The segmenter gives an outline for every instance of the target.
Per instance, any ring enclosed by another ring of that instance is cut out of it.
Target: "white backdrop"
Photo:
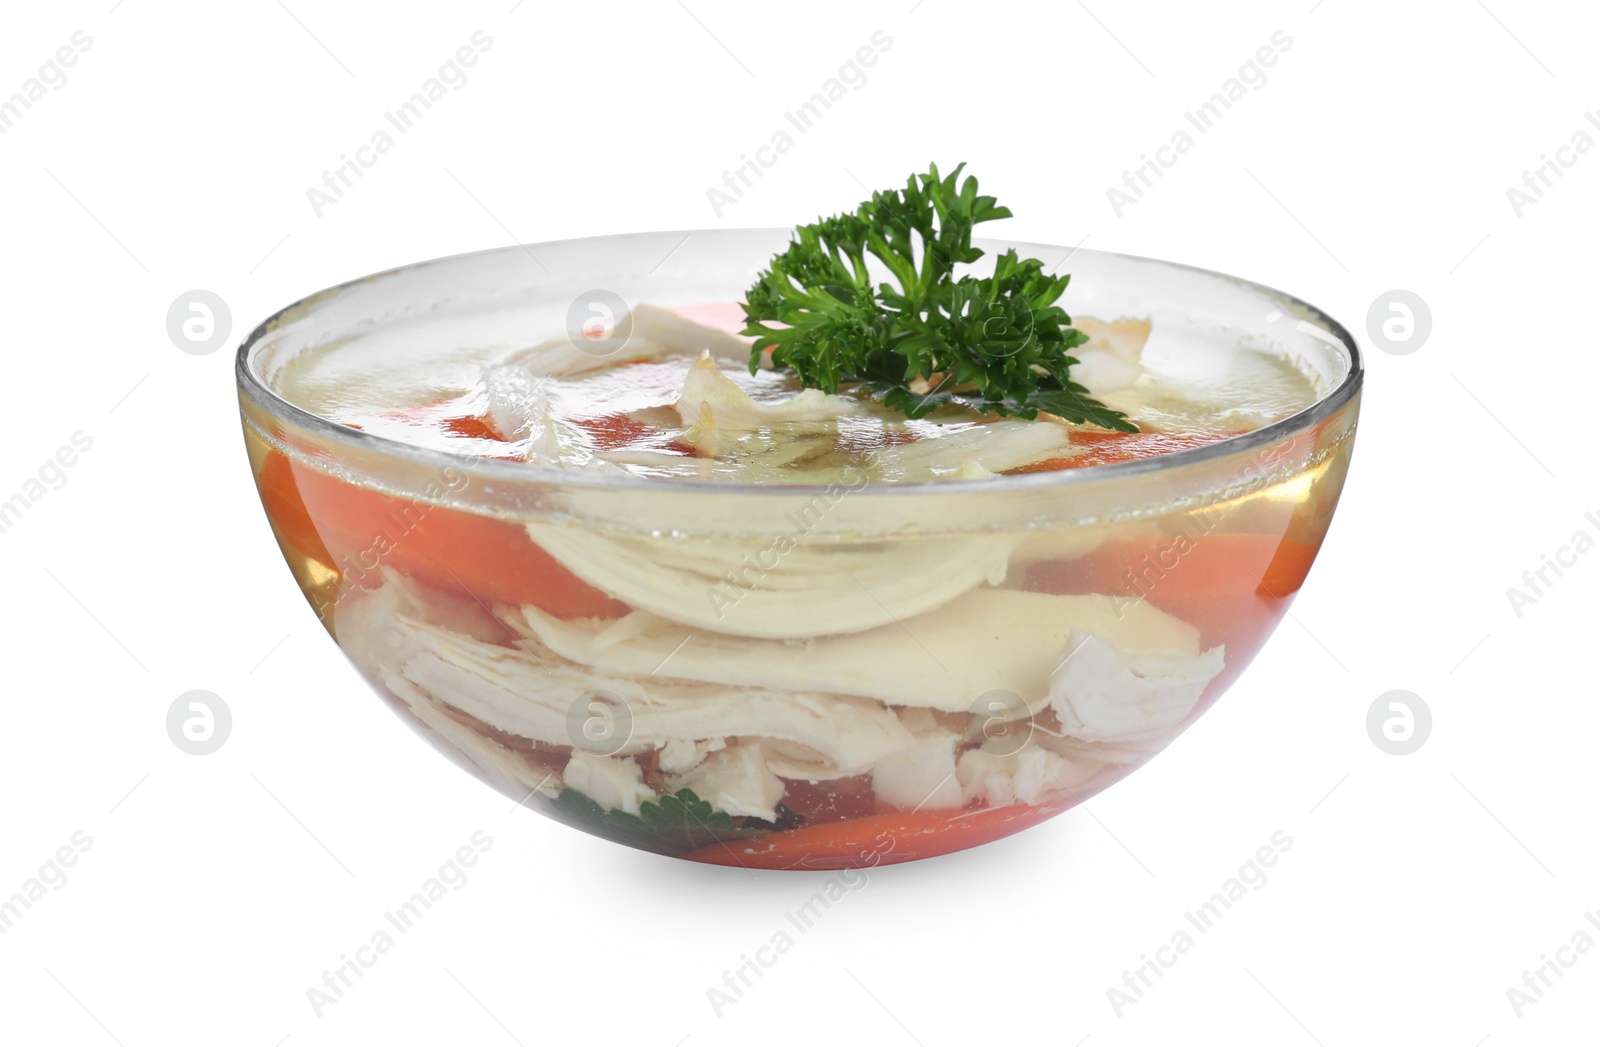
[[[1009,5],[943,1],[757,6],[729,2],[358,4],[96,0],[8,9],[0,43],[0,136],[7,383],[0,499],[24,498],[0,535],[7,661],[0,897],[45,885],[0,935],[0,1016],[6,1042],[91,1044],[624,1043],[1144,1044],[1559,1044],[1593,1034],[1600,954],[1572,947],[1600,934],[1594,646],[1600,504],[1593,463],[1594,291],[1600,91],[1591,53],[1598,19],[1578,4],[1464,0]],[[873,872],[733,1005],[714,1010],[706,991],[768,942],[824,878],[696,867],[621,849],[518,810],[435,755],[372,696],[314,622],[279,558],[251,487],[236,419],[230,351],[270,311],[328,284],[406,262],[486,247],[633,230],[794,224],[898,182],[930,161],[963,161],[1016,214],[1003,236],[1166,257],[1255,279],[1315,301],[1361,336],[1371,373],[1346,502],[1289,622],[1219,706],[1144,771],[1049,825],[971,853]],[[480,830],[491,842],[462,884],[320,1015],[306,994]],[[1115,1008],[1107,995],[1279,831],[1292,841],[1264,880],[1134,1003]],[[227,743],[205,757],[184,753],[167,737],[167,708],[192,688],[221,695],[233,715]],[[1432,734],[1409,756],[1381,752],[1366,729],[1373,700],[1401,688],[1431,709]],[[182,352],[167,331],[168,308],[196,288],[221,296],[232,322],[216,352]],[[1420,297],[1430,316],[1395,353],[1379,350],[1366,322],[1398,289]],[[430,77],[448,79],[445,95],[383,153],[358,151]],[[829,78],[847,92],[782,154],[757,152]],[[709,195],[746,156],[775,162],[730,204]],[[1243,95],[1202,133],[1187,117],[1233,78]],[[348,155],[364,166],[331,203],[307,198]],[[1549,557],[1568,563],[1535,593],[1522,578]]]

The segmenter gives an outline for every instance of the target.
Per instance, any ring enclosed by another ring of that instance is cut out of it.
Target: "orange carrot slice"
[[[390,566],[439,589],[470,595],[485,603],[532,604],[559,618],[620,617],[628,612],[627,606],[580,580],[532,541],[523,527],[512,522],[395,497],[338,480],[310,468],[295,465],[274,451],[263,465],[259,481],[264,507],[286,541],[362,583],[376,578],[380,566]]]
[[[969,811],[935,811],[881,814],[778,832],[751,840],[740,840],[706,846],[685,856],[688,860],[717,865],[776,870],[861,868],[899,863],[956,852],[1003,838],[1069,809],[1073,804],[1065,801],[1034,806],[1020,804]]]
[[[1024,588],[1054,594],[1102,594],[1143,599],[1199,629],[1203,646],[1227,644],[1230,664],[1236,664],[1236,655],[1247,657],[1259,649],[1286,610],[1287,602],[1306,579],[1317,550],[1308,544],[1275,535],[1231,533],[1167,538],[1157,543],[1137,542],[1110,543],[1077,560],[1036,562],[1028,568]]]

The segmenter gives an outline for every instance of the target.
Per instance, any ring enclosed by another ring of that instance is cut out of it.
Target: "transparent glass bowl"
[[[1363,369],[1354,341],[1340,325],[1304,302],[1246,281],[1164,262],[1088,251],[1070,252],[1072,315],[1150,317],[1155,329],[1147,352],[1171,372],[1212,372],[1241,344],[1287,357],[1314,381],[1314,406],[1254,432],[1154,459],[980,480],[782,487],[597,475],[433,451],[342,426],[300,408],[281,392],[308,352],[347,353],[349,380],[465,347],[516,348],[568,331],[575,304],[605,300],[671,306],[733,301],[789,236],[784,229],[630,235],[508,248],[410,265],[332,288],[286,308],[256,329],[238,351],[237,374],[249,461],[283,555],[321,621],[374,688],[439,750],[508,796],[589,832],[660,853],[721,865],[819,869],[872,866],[948,853],[1003,837],[1070,808],[1148,760],[1218,698],[1266,641],[1311,567],[1339,498],[1353,441]],[[989,262],[1008,246],[1051,262],[1068,248],[981,240]]]

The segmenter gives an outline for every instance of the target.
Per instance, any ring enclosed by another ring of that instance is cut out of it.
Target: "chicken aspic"
[[[739,304],[634,308],[573,336],[560,334],[512,349],[460,351],[448,360],[370,367],[347,351],[305,354],[277,378],[280,394],[318,416],[357,430],[460,456],[422,496],[397,497],[301,452],[291,436],[247,429],[268,514],[303,587],[354,664],[446,748],[503,791],[596,834],[692,860],[770,868],[823,868],[887,863],[940,854],[1006,835],[1069,807],[1122,775],[1169,742],[1256,652],[1306,575],[1326,524],[1320,485],[1339,446],[1339,433],[1302,436],[1265,457],[1239,488],[1127,519],[991,528],[923,526],[901,537],[843,532],[827,519],[851,501],[899,485],[949,485],[976,500],[1010,475],[1147,463],[1258,429],[1303,410],[1318,398],[1312,381],[1282,356],[1240,346],[1202,379],[1151,363],[1163,332],[1146,317],[1077,317],[1074,380],[1133,424],[1127,433],[1056,416],[1002,417],[956,401],[913,419],[861,382],[823,392],[756,352]],[[701,532],[582,518],[581,505],[514,515],[473,508],[474,458],[639,484],[772,488],[761,514]],[[936,391],[938,376],[908,389]]]

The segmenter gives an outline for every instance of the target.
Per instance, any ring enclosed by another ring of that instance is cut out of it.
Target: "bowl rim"
[[[592,472],[440,450],[345,426],[297,405],[269,387],[250,365],[252,353],[287,315],[350,288],[404,271],[478,256],[579,243],[642,237],[747,234],[791,235],[794,230],[780,227],[732,227],[716,229],[664,230],[578,237],[462,252],[396,266],[338,283],[304,296],[270,314],[244,338],[234,356],[237,390],[273,417],[288,421],[324,440],[370,454],[376,453],[441,470],[452,467],[479,478],[571,488],[692,493],[699,492],[746,496],[815,493],[817,484],[741,484],[735,482]],[[1344,407],[1363,388],[1365,369],[1360,347],[1347,329],[1320,307],[1269,285],[1198,266],[1148,256],[1090,249],[1086,254],[1154,264],[1248,286],[1305,312],[1303,320],[1322,327],[1345,353],[1349,368],[1340,383],[1307,407],[1267,426],[1196,447],[1147,458],[1081,468],[1003,475],[974,479],[939,479],[870,485],[871,494],[908,496],[941,493],[1013,492],[1070,488],[1135,476],[1147,477],[1265,447],[1304,433]],[[990,236],[986,241],[1043,248],[1061,246]]]

